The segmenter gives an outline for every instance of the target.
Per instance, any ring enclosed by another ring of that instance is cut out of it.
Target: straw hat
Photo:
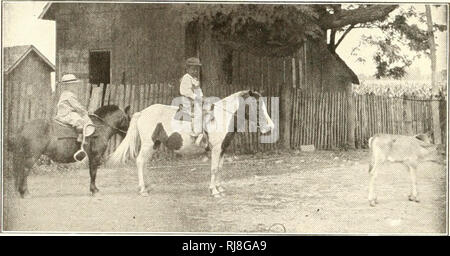
[[[66,74],[62,76],[60,83],[64,83],[66,84],[71,83],[75,83],[81,81],[77,79],[75,75],[71,74]]]
[[[186,66],[202,66],[202,64],[201,64],[199,59],[195,57],[191,57],[192,58],[188,58],[186,61]]]

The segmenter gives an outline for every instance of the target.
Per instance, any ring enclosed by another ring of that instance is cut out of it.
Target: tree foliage
[[[258,55],[270,55],[287,56],[300,46],[305,38],[315,40],[325,44],[327,29],[373,20],[383,20],[389,12],[397,7],[393,5],[369,5],[351,10],[341,10],[340,5],[270,4],[221,4],[217,5],[197,4],[191,4],[187,7],[182,5],[174,8],[183,8],[183,12],[188,22],[196,22],[200,27],[209,29],[220,41],[233,47],[252,51]]]
[[[351,5],[335,4],[307,5],[303,4],[221,4],[217,5],[199,4],[190,4],[186,5],[173,5],[173,8],[180,8],[187,21],[196,24],[201,28],[210,30],[219,41],[235,49],[246,50],[258,55],[290,56],[302,44],[305,38],[310,38],[321,43],[326,43],[326,32],[330,31],[329,49],[333,53],[349,32],[354,29],[363,28],[377,29],[383,32],[384,36],[379,38],[362,38],[363,43],[361,47],[368,45],[376,46],[377,50],[373,58],[377,66],[376,78],[391,77],[398,79],[406,74],[405,69],[410,66],[414,58],[409,57],[402,52],[400,45],[404,45],[417,54],[429,54],[428,37],[426,29],[410,22],[410,20],[417,20],[421,23],[425,23],[425,15],[412,7],[406,10],[393,5],[349,4]],[[446,29],[446,25],[434,24],[434,29],[441,31]],[[400,11],[395,15],[391,15],[395,9]]]
[[[415,58],[425,55],[429,55],[430,53],[427,28],[424,26],[426,21],[424,13],[420,12],[413,6],[407,9],[400,9],[397,14],[393,15],[382,22],[376,21],[359,25],[357,28],[366,28],[377,29],[382,32],[383,36],[376,38],[369,36],[362,36],[361,40],[362,44],[357,47],[363,47],[368,45],[376,47],[376,51],[373,57],[376,67],[376,73],[373,75],[377,78],[391,78],[398,79],[403,78],[406,74],[406,68],[410,66]],[[445,31],[447,25],[437,24],[433,24],[434,31]],[[415,55],[409,56],[401,48],[406,48]]]
[[[252,51],[259,55],[277,55],[281,56],[291,54],[303,41],[305,37],[316,39],[324,36],[324,32],[317,23],[318,14],[313,7],[306,5],[277,5],[269,4],[265,5],[247,4],[228,4],[212,5],[199,4],[195,5],[189,5],[187,17],[188,21],[197,23],[201,28],[210,30],[217,39],[224,43],[236,48]]]

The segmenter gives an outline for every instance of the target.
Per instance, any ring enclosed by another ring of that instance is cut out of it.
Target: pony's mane
[[[104,117],[108,114],[116,111],[120,109],[119,108],[117,105],[106,105],[101,107],[94,112],[94,114],[98,115],[98,116],[103,118]]]
[[[249,93],[250,90],[241,90],[243,91],[239,91],[228,96],[220,100],[223,101],[227,100],[233,97],[240,96],[242,96]],[[260,97],[262,96],[258,93],[259,92],[254,91],[253,92],[254,94]]]

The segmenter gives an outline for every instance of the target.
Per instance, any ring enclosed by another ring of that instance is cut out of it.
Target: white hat
[[[67,74],[63,75],[60,82],[63,83],[73,83],[81,81],[77,79],[75,75],[71,74]]]

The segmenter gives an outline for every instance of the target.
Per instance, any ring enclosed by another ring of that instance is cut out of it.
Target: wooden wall
[[[88,79],[89,71],[89,52],[93,50],[107,50],[111,52],[111,84],[127,84],[140,85],[158,81],[177,82],[182,75],[184,58],[184,24],[179,19],[174,19],[178,14],[162,5],[154,4],[150,5],[128,4],[67,4],[56,13],[57,45],[57,59],[56,63],[57,71],[57,81],[64,73],[73,73],[81,79]]]
[[[221,44],[215,40],[207,33],[204,32],[199,34],[200,40],[200,51],[199,55],[202,62],[202,87],[207,88],[217,86],[223,86],[227,84],[225,71],[226,65],[224,61],[227,53],[231,52],[232,83],[242,85],[243,89],[258,88],[265,83],[270,83],[271,86],[280,87],[284,85],[303,90],[328,91],[345,91],[352,78],[345,64],[327,50],[325,46],[321,46],[316,42],[306,40],[299,50],[291,57],[267,57],[255,56],[248,52],[231,49]]]

